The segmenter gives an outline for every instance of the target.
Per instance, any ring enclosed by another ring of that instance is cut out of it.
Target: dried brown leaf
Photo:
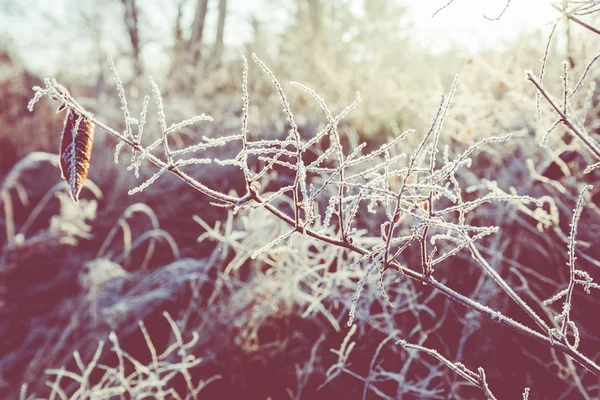
[[[62,176],[66,181],[70,188],[70,193],[74,202],[78,202],[78,198],[88,173],[90,164],[94,132],[94,126],[91,121],[71,110],[69,110],[65,120],[60,148],[60,165]]]

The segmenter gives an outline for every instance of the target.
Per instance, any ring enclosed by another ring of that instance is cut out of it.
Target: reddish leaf
[[[60,165],[62,176],[66,181],[70,188],[70,193],[74,202],[78,202],[78,197],[87,176],[90,164],[94,131],[94,125],[84,117],[79,115],[74,110],[69,110],[65,120],[60,148]]]

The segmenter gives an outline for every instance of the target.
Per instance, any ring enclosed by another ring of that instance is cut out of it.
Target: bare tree
[[[140,75],[142,72],[142,68],[140,58],[140,51],[141,47],[140,44],[138,20],[138,8],[136,4],[136,0],[121,0],[125,9],[124,20],[129,36],[132,48],[132,55],[134,66],[135,75]]]
[[[299,23],[303,24],[305,23],[309,24],[311,33],[314,38],[319,38],[323,26],[324,14],[323,5],[321,0],[298,0],[297,5],[297,13],[296,17]]]
[[[201,57],[201,49],[204,29],[206,17],[208,6],[208,0],[197,0],[196,11],[193,23],[192,24],[192,34],[189,40],[186,45],[186,51],[192,53],[192,59],[194,64],[198,63]]]
[[[310,19],[312,25],[313,33],[318,37],[321,33],[323,22],[324,13],[323,12],[323,6],[321,0],[307,0]]]
[[[219,0],[218,19],[216,39],[214,53],[214,60],[217,65],[221,64],[221,60],[223,51],[223,43],[225,24],[227,9],[227,0]]]

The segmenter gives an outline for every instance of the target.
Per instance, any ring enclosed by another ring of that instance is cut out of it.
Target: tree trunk
[[[227,8],[227,0],[220,0],[219,2],[217,31],[215,47],[214,52],[214,61],[216,65],[220,65],[222,60],[224,33],[226,16]]]
[[[320,40],[321,36],[323,23],[323,8],[321,0],[308,0],[308,9],[309,15],[314,37]]]
[[[125,10],[124,19],[125,17],[125,23],[129,36],[132,49],[132,56],[136,77],[142,73],[142,68],[140,58],[140,43],[138,25],[138,9],[136,4],[136,0],[121,0]]]
[[[186,46],[186,50],[191,54],[192,61],[194,65],[200,61],[201,53],[202,41],[208,5],[208,0],[197,0],[196,11],[192,27],[192,34]]]

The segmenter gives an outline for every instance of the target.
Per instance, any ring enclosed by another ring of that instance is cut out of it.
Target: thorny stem
[[[167,163],[150,153],[148,153],[145,158],[160,168],[168,167],[168,171],[175,175],[198,191],[216,200],[234,205],[239,205],[240,199],[222,193],[209,188],[196,180],[178,168],[173,166],[169,167]],[[141,153],[146,149],[139,144],[135,143],[104,123],[93,117],[90,121],[104,130],[112,136],[123,142],[135,150]]]
[[[472,256],[492,278],[526,313],[549,335],[550,333],[550,329],[543,319],[534,312],[508,284],[504,280],[483,257],[479,252],[474,244],[470,242],[469,246]]]
[[[389,222],[387,236],[384,259],[384,265],[387,266],[389,259],[389,255],[392,240],[396,226],[399,225],[401,213],[401,207],[402,197],[409,179],[416,165],[416,163],[429,138],[434,131],[438,120],[441,114],[445,99],[445,95],[442,95],[439,107],[428,131],[424,137],[411,160],[407,171],[404,177],[402,185],[398,192],[395,209]]]
[[[570,321],[570,314],[572,302],[572,297],[575,284],[576,275],[575,262],[576,259],[575,254],[576,236],[578,224],[582,210],[585,192],[591,188],[591,186],[586,186],[580,193],[573,215],[571,223],[571,230],[569,238],[569,262],[568,262],[570,278],[565,301],[564,317],[561,329],[561,333],[565,341],[567,340],[567,331]]]
[[[576,23],[594,33],[600,35],[600,30],[597,29],[578,18],[569,11],[562,8],[555,4],[552,4],[552,7],[563,14],[566,18]]]
[[[302,158],[303,150],[301,144],[300,134],[296,122],[295,122],[285,94],[280,84],[275,76],[269,68],[253,53],[253,59],[269,77],[274,85],[283,105],[284,113],[286,114],[290,127],[290,135],[293,137],[296,150],[296,165],[297,169],[292,191],[293,193],[294,211],[295,217],[295,228],[301,228],[303,224],[300,216],[302,204],[300,201],[300,191],[301,193],[300,182],[301,168],[304,167]],[[309,219],[309,210],[304,210],[305,219],[304,223],[308,225]]]
[[[421,257],[422,271],[424,276],[429,276],[433,273],[433,269],[429,265],[427,254],[427,237],[429,229],[428,224],[424,229],[423,233],[420,239],[419,238],[421,250]]]
[[[401,340],[395,343],[399,344],[405,348],[423,352],[433,357],[467,381],[473,385],[480,388],[484,393],[488,399],[496,400],[489,388],[482,368],[479,369],[479,374],[474,373],[473,371],[469,370],[461,363],[454,363],[444,357],[438,351],[419,345],[409,343],[404,340]]]
[[[527,72],[527,79],[532,82],[537,89],[548,102],[560,117],[562,123],[566,125],[578,138],[582,140],[589,150],[593,152],[596,157],[600,160],[600,148],[596,142],[588,135],[573,124],[573,123],[560,107],[550,96],[533,75],[531,72]]]

